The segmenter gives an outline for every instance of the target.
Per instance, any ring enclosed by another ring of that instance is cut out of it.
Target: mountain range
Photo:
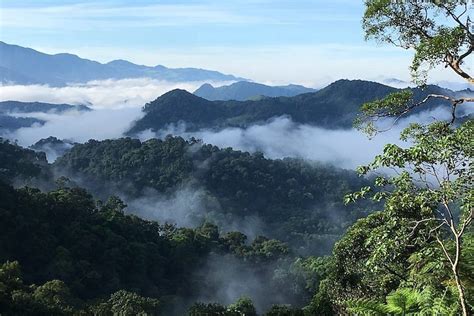
[[[211,101],[220,100],[232,100],[243,101],[261,98],[262,96],[267,97],[275,97],[284,96],[289,97],[304,93],[314,92],[318,90],[309,88],[300,85],[270,86],[258,83],[246,81],[240,81],[232,84],[219,87],[214,87],[209,83],[204,84],[193,93],[196,95]]]
[[[105,64],[90,60],[81,58],[75,55],[64,53],[52,55],[43,53],[33,49],[5,43],[0,41],[0,82],[4,84],[45,84],[53,86],[64,86],[70,83],[83,83],[94,80],[138,78],[145,77],[160,80],[164,80],[176,82],[183,81],[235,81],[244,79],[214,71],[195,68],[170,68],[160,65],[152,67],[135,64],[125,60],[115,60]]]
[[[145,113],[144,117],[137,121],[129,132],[130,135],[146,130],[158,131],[170,124],[185,122],[189,131],[205,128],[214,129],[229,127],[245,127],[251,124],[265,121],[274,117],[290,116],[294,122],[310,124],[331,129],[351,127],[361,105],[367,102],[382,98],[388,94],[400,90],[379,83],[359,80],[339,80],[316,92],[300,94],[292,97],[263,98],[253,101],[210,101],[183,90],[172,90],[146,105],[143,109]],[[428,86],[423,90],[417,88],[413,89],[415,99],[418,100],[430,93],[450,95],[455,96],[460,93],[472,93],[472,91],[456,92],[435,86]],[[427,103],[424,109],[447,103],[435,100]]]

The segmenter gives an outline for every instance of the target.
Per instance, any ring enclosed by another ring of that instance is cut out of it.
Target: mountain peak
[[[186,96],[192,98],[196,98],[200,99],[200,98],[191,93],[184,89],[180,89],[179,88],[168,91],[161,96],[158,99],[166,97],[179,97]]]
[[[320,92],[324,94],[329,92],[332,94],[335,90],[344,95],[344,96],[370,94],[369,92],[379,90],[384,92],[382,93],[387,93],[395,91],[396,89],[392,87],[373,81],[359,80],[340,79],[323,88]]]
[[[151,102],[146,104],[143,110],[146,114],[142,119],[138,120],[128,133],[130,135],[147,129],[156,130],[170,124],[177,124],[180,122],[190,122],[189,126],[193,126],[193,123],[198,123],[216,119],[222,115],[222,108],[216,107],[215,103],[197,96],[185,90],[179,89],[174,89],[164,94]]]
[[[317,91],[313,89],[295,85],[281,86],[270,86],[259,83],[248,81],[238,81],[226,86],[214,87],[208,84],[204,84],[193,93],[210,101],[221,100],[235,100],[240,101],[251,100],[255,100],[256,97],[261,99],[261,96],[270,97],[277,97],[284,96],[289,97],[304,93]]]
[[[153,101],[145,105],[144,110],[146,112],[152,111],[159,106],[159,107],[171,105],[177,105],[181,107],[192,106],[196,104],[209,103],[210,102],[185,90],[181,89],[175,89],[170,91],[169,91],[159,97]]]
[[[120,66],[136,66],[135,64],[126,60],[120,59],[116,59],[118,60],[114,60],[107,63],[107,65]]]

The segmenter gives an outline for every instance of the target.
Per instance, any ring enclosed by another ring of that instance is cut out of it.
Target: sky
[[[152,65],[161,64],[170,67],[196,67],[216,70],[265,83],[297,83],[313,86],[323,85],[339,78],[359,79],[397,78],[409,81],[409,67],[412,52],[364,41],[361,19],[364,9],[363,1],[353,0],[160,0],[115,1],[109,0],[87,1],[57,0],[0,0],[0,41],[33,48],[48,53],[67,52],[102,62],[107,62],[116,59],[126,59],[139,64]],[[452,77],[449,71],[439,71],[433,75],[436,80],[448,80]]]

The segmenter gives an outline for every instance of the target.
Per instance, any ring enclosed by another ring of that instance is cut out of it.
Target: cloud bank
[[[201,130],[197,132],[187,132],[185,123],[173,125],[156,133],[145,131],[139,137],[143,140],[155,137],[162,138],[169,134],[181,136],[185,138],[195,137],[206,143],[215,145],[219,147],[231,147],[236,150],[255,152],[262,152],[268,158],[276,159],[288,157],[295,157],[304,159],[321,161],[345,168],[352,168],[370,161],[383,147],[387,142],[396,142],[398,138],[398,130],[392,130],[373,139],[369,139],[363,134],[354,130],[329,130],[314,126],[295,123],[288,117],[277,117],[265,123],[253,125],[247,128],[229,128],[218,131],[208,130]]]
[[[93,139],[100,140],[119,137],[130,128],[132,121],[141,117],[142,113],[139,108],[123,108],[121,109],[103,109],[87,112],[69,112],[62,115],[55,114],[35,113],[28,113],[28,116],[41,118],[46,120],[45,124],[41,126],[37,125],[30,127],[19,129],[13,132],[8,132],[0,136],[17,141],[21,146],[30,146],[39,140],[50,136],[54,136],[60,139],[67,139],[72,141],[81,143]],[[26,116],[24,113],[20,115]]]
[[[360,165],[368,163],[381,152],[385,144],[390,143],[402,144],[399,138],[400,131],[413,122],[429,123],[438,119],[449,120],[451,113],[445,108],[440,108],[430,111],[425,111],[401,120],[393,128],[370,139],[364,134],[354,129],[340,130],[330,130],[306,124],[294,123],[291,118],[285,116],[272,119],[264,123],[255,124],[245,128],[229,128],[221,130],[204,129],[196,132],[187,132],[186,123],[172,124],[156,133],[146,131],[138,136],[143,140],[155,137],[162,138],[169,134],[181,136],[185,138],[194,137],[200,139],[205,143],[212,144],[222,148],[231,147],[236,150],[255,152],[262,152],[267,158],[276,159],[288,157],[293,157],[324,162],[344,168],[352,169]],[[459,115],[465,115],[473,111],[465,107],[459,110]],[[386,121],[384,125],[388,126],[390,122]]]
[[[0,86],[0,101],[12,100],[29,102],[63,103],[88,105],[96,109],[110,108],[141,107],[146,103],[155,99],[168,91],[179,88],[192,92],[205,82],[172,82],[157,80],[146,78],[135,78],[137,79],[107,80],[93,81],[83,84],[70,85],[66,87],[52,87],[45,85],[8,85]],[[221,86],[230,82],[208,82],[215,86]]]

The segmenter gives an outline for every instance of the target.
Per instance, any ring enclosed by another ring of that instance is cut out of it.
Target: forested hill
[[[189,130],[195,130],[201,128],[220,128],[234,126],[247,126],[253,123],[265,121],[273,117],[288,115],[296,122],[312,124],[330,129],[343,128],[350,128],[362,104],[381,98],[392,92],[399,91],[395,88],[373,82],[358,80],[339,80],[316,92],[302,94],[292,97],[263,98],[253,101],[209,101],[183,90],[172,90],[144,106],[145,116],[136,122],[129,132],[130,135],[149,129],[156,131],[172,123],[185,122]],[[435,86],[427,86],[424,90],[414,89],[414,98],[418,100],[430,93],[438,93],[442,92],[452,95],[457,93]],[[442,101],[437,100],[426,105],[424,109],[443,103]]]
[[[113,192],[120,192],[127,197],[140,197],[150,189],[157,190],[156,194],[173,195],[178,190],[187,187],[192,191],[199,191],[204,196],[201,200],[204,209],[195,215],[199,218],[212,218],[222,225],[243,221],[247,218],[257,218],[261,223],[260,228],[262,232],[272,237],[288,241],[295,246],[305,248],[304,253],[311,248],[313,253],[326,253],[331,245],[351,222],[366,213],[359,211],[355,205],[344,207],[341,196],[367,183],[353,172],[329,166],[313,164],[294,159],[276,160],[265,159],[262,154],[251,154],[230,149],[220,149],[214,146],[201,144],[195,141],[186,141],[179,137],[169,137],[164,140],[154,139],[144,142],[135,139],[125,138],[116,140],[92,141],[75,146],[53,164],[60,173],[74,179],[79,179],[80,183],[94,192],[109,194],[104,188]]]

